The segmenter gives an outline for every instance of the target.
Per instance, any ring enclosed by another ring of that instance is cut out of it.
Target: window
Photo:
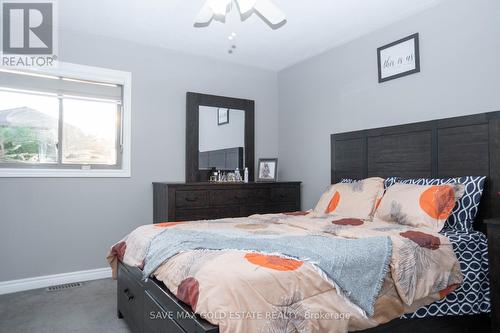
[[[32,72],[18,71],[0,68],[0,177],[130,177],[130,73],[69,64],[60,64],[57,70]]]

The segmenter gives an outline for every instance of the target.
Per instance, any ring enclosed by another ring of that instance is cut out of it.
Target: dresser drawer
[[[273,188],[271,191],[271,201],[274,202],[285,202],[289,203],[291,202],[293,203],[298,201],[299,199],[299,191],[294,188],[290,188],[281,187],[277,188]]]
[[[131,274],[123,265],[119,265],[118,276],[118,286],[117,291],[118,309],[129,326],[134,333],[139,332],[143,332],[143,328],[141,324],[143,319],[143,295],[142,286],[134,280]]]
[[[176,215],[176,221],[191,221],[204,220],[225,218],[238,217],[242,216],[240,212],[239,206],[227,206],[223,207],[188,209],[182,209],[177,210]]]
[[[193,191],[177,191],[175,197],[175,206],[179,208],[187,208],[208,207],[209,203],[209,191],[199,190]]]
[[[262,189],[259,188],[255,189],[241,189],[215,190],[210,192],[210,204],[215,206],[222,205],[227,205],[236,204],[234,205],[253,203],[269,203],[271,198],[270,189],[266,188]]]

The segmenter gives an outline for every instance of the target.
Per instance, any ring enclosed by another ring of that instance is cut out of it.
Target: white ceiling
[[[236,13],[230,16],[225,24],[214,21],[210,26],[203,28],[193,28],[194,19],[205,1],[203,0],[64,0],[58,2],[59,10],[59,23],[61,29],[111,37],[224,60],[272,70],[280,70],[315,55],[435,5],[444,0],[272,0],[287,14],[288,22],[278,30],[273,30],[255,13],[242,23]],[[232,54],[227,53],[231,45],[227,37],[232,31],[237,33],[236,44],[238,49]]]

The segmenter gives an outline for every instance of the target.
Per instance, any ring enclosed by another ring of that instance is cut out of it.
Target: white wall
[[[0,179],[0,281],[105,267],[105,257],[109,247],[137,226],[152,222],[152,181],[185,181],[185,118],[186,92],[189,91],[242,98],[255,100],[256,157],[276,156],[278,152],[278,135],[277,74],[271,72],[182,54],[111,39],[62,33],[60,37],[60,54],[63,61],[128,71],[132,71],[132,179]]]
[[[218,125],[218,108],[203,106],[199,106],[199,151],[204,152],[223,149],[239,147],[244,147],[245,127],[245,111],[233,109],[229,111],[229,124]]]
[[[500,0],[449,0],[438,6],[294,66],[279,73],[280,128],[279,135],[280,180],[303,180],[303,208],[311,208],[330,181],[330,134],[334,133],[462,115],[500,110]],[[378,82],[376,48],[416,32],[420,32],[421,73],[380,84]]]

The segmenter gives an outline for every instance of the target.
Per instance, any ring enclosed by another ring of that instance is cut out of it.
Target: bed
[[[331,139],[332,159],[332,183],[340,182],[343,178],[363,179],[371,176],[390,177],[396,175],[403,177],[449,177],[463,175],[484,175],[488,177],[487,186],[481,202],[479,217],[474,224],[475,231],[462,232],[454,230],[442,230],[441,235],[451,243],[456,254],[464,277],[461,287],[447,295],[445,299],[415,310],[399,319],[362,332],[391,332],[439,330],[449,332],[488,332],[489,326],[490,301],[496,302],[489,293],[487,250],[483,219],[500,216],[498,197],[494,189],[500,181],[500,112],[477,115],[332,135]],[[125,318],[134,331],[155,332],[218,332],[219,328],[202,319],[192,311],[186,302],[182,302],[162,283],[153,278],[143,281],[141,267],[134,267],[118,262],[118,315]]]

